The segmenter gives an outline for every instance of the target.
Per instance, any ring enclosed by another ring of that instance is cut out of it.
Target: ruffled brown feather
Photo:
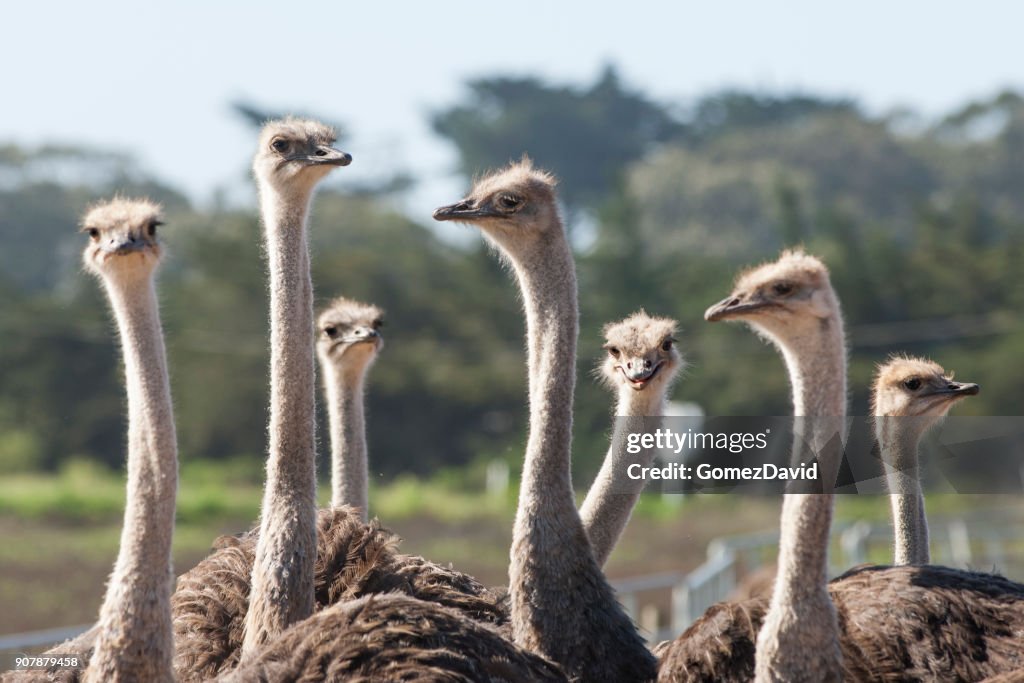
[[[315,566],[315,596],[317,609],[372,594],[400,593],[455,609],[468,618],[501,628],[508,629],[508,608],[499,595],[487,589],[470,576],[417,557],[397,553],[399,539],[374,520],[364,524],[350,507],[320,510],[318,514],[318,548]],[[249,584],[258,532],[254,530],[237,536],[222,536],[215,543],[216,549],[195,567],[181,576],[171,602],[174,624],[176,673],[180,681],[205,681],[237,666],[248,604]]]
[[[997,575],[958,570],[940,566],[900,567],[865,566],[853,569],[829,583],[829,589],[838,614],[845,681],[921,681],[944,680],[974,681],[1024,668],[1024,586]],[[738,603],[721,603],[713,607],[671,644],[659,646],[659,682],[746,681],[753,680],[755,638],[767,611],[769,598],[761,597]]]
[[[287,630],[256,657],[223,677],[223,682],[315,681],[357,683],[378,683],[382,681],[405,681],[459,683],[517,683],[566,681],[565,677],[553,664],[515,645],[489,626],[467,618],[456,610],[401,595],[370,595],[330,606]]]

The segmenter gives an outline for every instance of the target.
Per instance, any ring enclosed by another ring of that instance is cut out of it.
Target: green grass
[[[93,524],[119,521],[124,506],[124,475],[86,460],[71,459],[56,473],[11,474],[0,479],[0,516],[68,524]],[[496,520],[509,518],[515,510],[517,491],[513,484],[505,494],[486,493],[480,485],[445,471],[430,479],[402,475],[387,483],[374,485],[371,492],[372,513],[388,520],[410,519],[425,514],[441,522],[454,523],[485,518]],[[257,517],[262,491],[262,463],[250,457],[221,461],[188,461],[181,466],[177,508],[177,524],[201,527],[216,519],[253,520]],[[740,503],[731,495],[680,496],[643,495],[634,516],[660,522],[698,511],[708,514],[730,514]],[[888,519],[888,505],[882,496],[837,496],[836,518],[841,521],[858,519],[881,523]],[[969,515],[992,502],[994,497],[958,495],[936,495],[927,497],[929,515]],[[330,496],[328,485],[322,482],[319,488],[320,503],[325,506]],[[775,526],[775,519],[765,519],[764,528]]]

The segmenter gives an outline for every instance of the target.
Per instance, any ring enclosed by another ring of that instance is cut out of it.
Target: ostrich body
[[[838,614],[843,681],[977,681],[1024,668],[1024,649],[1020,645],[1020,634],[1024,628],[1024,585],[996,575],[959,570],[938,566],[858,566],[830,582],[828,589]],[[659,681],[681,681],[711,683],[741,683],[754,679],[755,645],[771,600],[764,596],[740,602],[715,604],[677,640],[659,650],[661,662]],[[995,680],[1015,680],[1012,676]]]
[[[924,359],[894,357],[878,368],[872,394],[872,402],[876,434],[881,454],[890,471],[888,476],[894,529],[894,565],[924,565],[930,563],[928,528],[919,476],[918,449],[920,439],[945,416],[953,405],[964,397],[980,393],[978,385],[953,381],[938,364]]]
[[[83,677],[87,681],[171,681],[173,649],[170,602],[173,580],[171,553],[177,484],[177,449],[166,357],[153,277],[162,252],[155,233],[161,222],[159,206],[145,200],[115,199],[92,208],[83,218],[83,229],[91,238],[84,254],[85,268],[100,278],[108,295],[121,338],[124,361],[128,412],[127,498],[118,556],[99,613],[93,650]]]
[[[456,204],[436,209],[434,219],[470,222],[477,225],[513,268],[522,294],[527,326],[530,424],[519,502],[513,531],[509,586],[514,642],[557,663],[571,680],[587,681],[653,680],[656,664],[626,613],[622,610],[595,559],[574,502],[570,471],[572,411],[578,326],[577,291],[574,262],[557,208],[553,176],[534,169],[527,158],[478,181],[467,198]]]
[[[601,468],[580,509],[580,516],[599,565],[604,566],[626,525],[646,482],[629,478],[626,473],[629,464],[636,462],[646,466],[652,462],[654,452],[649,449],[633,456],[626,451],[626,435],[631,432],[651,432],[660,427],[667,392],[683,363],[675,345],[676,321],[665,318],[654,318],[640,311],[619,322],[606,325],[604,329],[606,357],[599,369],[599,375],[605,384],[617,394],[616,418],[610,447]]]
[[[476,683],[565,682],[565,677],[553,664],[516,646],[492,628],[469,619],[455,610],[402,595],[374,595],[334,604],[284,632],[251,660],[219,679],[225,683],[248,683],[252,681],[344,681],[348,683],[376,683],[380,681],[442,681],[456,683]]]
[[[243,644],[243,658],[290,625],[312,615],[316,534],[314,402],[315,398],[313,347],[308,338],[313,327],[312,292],[306,220],[315,185],[333,168],[348,165],[352,157],[333,148],[335,132],[323,124],[294,118],[268,123],[262,131],[253,165],[259,192],[270,278],[271,354],[269,448],[266,485],[261,508],[260,531],[252,573],[251,590]]]
[[[331,302],[319,317],[317,327],[317,348],[322,371],[324,390],[329,416],[332,456],[332,507],[350,505],[360,510],[363,521],[368,519],[368,471],[364,400],[364,383],[366,375],[383,343],[379,330],[384,312],[375,306],[340,297]]]
[[[346,507],[319,510],[314,587],[317,614],[334,604],[376,594],[399,593],[457,611],[465,618],[508,631],[507,607],[500,596],[492,592],[468,575],[427,561],[420,557],[400,554],[397,550],[400,539],[380,527],[376,519],[364,524],[358,510]],[[235,668],[239,661],[245,621],[249,603],[250,578],[259,528],[249,534],[221,537],[214,552],[178,579],[177,589],[172,598],[175,644],[175,669],[180,681],[206,681]]]

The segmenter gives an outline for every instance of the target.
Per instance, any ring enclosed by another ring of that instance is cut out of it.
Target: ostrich
[[[576,278],[573,257],[557,210],[554,177],[536,169],[527,158],[480,179],[465,200],[435,210],[434,219],[470,222],[477,225],[513,268],[522,294],[527,327],[530,424],[520,495],[513,532],[509,586],[514,642],[557,663],[572,680],[653,680],[656,665],[633,624],[618,603],[593,554],[574,502],[570,471],[572,413],[578,319]]]
[[[334,168],[350,164],[351,156],[334,148],[335,131],[319,122],[290,118],[265,124],[253,164],[259,192],[270,278],[271,358],[269,446],[266,486],[261,506],[260,535],[256,546],[242,652],[243,659],[286,627],[313,614],[314,599],[314,563],[316,555],[316,490],[314,412],[315,393],[313,349],[308,332],[313,329],[312,292],[306,218],[315,186]]]
[[[127,500],[119,552],[99,614],[97,638],[84,678],[91,681],[139,680],[168,681],[173,679],[172,661],[173,651],[170,604],[173,579],[171,552],[177,484],[177,446],[164,343],[157,303],[154,276],[161,253],[156,230],[161,223],[159,206],[145,200],[116,199],[93,207],[83,218],[83,229],[91,238],[82,257],[88,270],[101,278],[116,319],[124,355],[128,416]]]
[[[276,632],[315,608],[373,593],[400,592],[459,610],[467,617],[505,628],[508,620],[503,598],[467,575],[397,551],[398,539],[375,521],[363,524],[360,512],[347,506],[316,512],[312,442],[314,388],[310,331],[313,327],[308,253],[304,220],[315,183],[333,166],[349,164],[350,157],[329,147],[334,133],[317,122],[289,119],[267,124],[262,133],[254,167],[260,188],[271,275],[272,363],[271,441],[267,483],[259,527],[240,537],[222,537],[215,542],[215,551],[179,578],[172,600],[175,642],[175,670],[180,680],[206,680],[235,667],[246,651],[253,653]]]
[[[667,392],[683,363],[675,344],[676,320],[652,317],[642,310],[619,322],[606,325],[604,329],[606,357],[597,371],[603,382],[617,394],[616,420],[611,445],[600,470],[580,509],[580,514],[598,564],[604,565],[622,533],[645,483],[626,476],[626,468],[633,462],[649,465],[654,455],[648,450],[636,456],[626,453],[625,435],[631,432],[652,431],[660,426]]]
[[[930,563],[928,529],[919,477],[917,451],[919,442],[926,431],[938,423],[958,400],[979,393],[979,385],[953,381],[938,364],[925,359],[901,357],[892,357],[878,369],[873,387],[872,401],[876,432],[881,454],[891,468],[889,479],[895,541],[894,565],[925,565]]]
[[[786,494],[783,504],[777,578],[773,589],[771,607],[758,637],[756,676],[759,681],[784,680],[833,681],[841,678],[841,658],[835,609],[827,591],[827,551],[833,504],[831,489],[838,466],[838,452],[829,441],[846,413],[846,353],[841,310],[826,267],[818,259],[799,251],[784,252],[778,261],[742,274],[731,296],[706,311],[707,320],[742,319],[777,346],[787,363],[793,392],[794,416],[815,419],[796,428],[807,427],[812,444],[818,452],[825,489],[819,493]]]
[[[379,330],[382,324],[383,313],[379,308],[340,297],[331,302],[317,320],[317,347],[322,371],[325,397],[329,410],[332,456],[332,507],[350,505],[359,510],[363,521],[367,521],[368,499],[368,471],[364,411],[364,379],[383,343]]]
[[[51,653],[78,653],[88,660],[86,669],[21,672],[4,675],[4,680],[68,680],[107,681],[171,681],[173,651],[170,600],[173,579],[171,550],[177,485],[177,447],[164,343],[156,296],[154,276],[162,251],[156,234],[162,218],[159,206],[149,201],[118,198],[93,206],[83,217],[82,230],[90,236],[82,258],[87,270],[101,279],[118,326],[124,360],[128,415],[127,496],[119,552],[95,626],[83,635],[53,649]]]
[[[779,680],[974,680],[1024,666],[1024,655],[1019,646],[1019,634],[1024,631],[1024,586],[998,576],[938,567],[860,567],[826,584],[824,577],[831,507],[814,504],[831,496],[789,494],[784,502],[778,574],[772,596],[714,605],[675,641],[659,645],[659,681],[720,681]],[[845,411],[845,354],[838,302],[829,284],[827,270],[819,260],[801,252],[784,252],[778,261],[747,272],[739,278],[733,294],[706,312],[708,320],[742,319],[775,342],[785,356],[794,390],[795,413],[833,417]],[[780,631],[787,642],[811,627],[830,629],[813,652],[796,645],[779,649]],[[803,600],[807,591],[820,586],[826,596]],[[793,579],[803,575],[808,583],[803,595]],[[771,611],[781,612],[784,618],[773,623]],[[815,541],[817,548],[802,542],[801,534]],[[764,672],[766,654],[773,668]],[[816,509],[822,518],[804,515]],[[814,333],[825,336],[814,343]]]

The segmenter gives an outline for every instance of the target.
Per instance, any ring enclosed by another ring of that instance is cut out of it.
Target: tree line
[[[601,353],[600,326],[640,308],[681,320],[680,346],[692,364],[675,390],[675,398],[699,402],[709,414],[788,414],[790,407],[784,370],[772,351],[730,326],[703,324],[703,309],[727,294],[737,269],[775,256],[782,247],[801,244],[827,261],[843,304],[851,342],[852,412],[865,414],[872,367],[893,351],[927,354],[984,388],[958,413],[1018,414],[1024,388],[1013,372],[1024,349],[1024,283],[1024,100],[1013,91],[971,103],[935,121],[905,111],[873,116],[851,99],[725,90],[685,103],[659,102],[623,82],[609,66],[589,85],[556,84],[538,78],[494,76],[468,82],[461,100],[430,114],[434,131],[456,147],[461,172],[468,177],[526,154],[557,174],[578,257],[582,316],[574,467],[582,477],[594,471],[607,446],[611,399],[589,376]],[[30,148],[12,143],[0,150],[0,294],[0,471],[54,469],[70,458],[89,458],[118,468],[123,458],[123,410],[119,362],[103,298],[77,265],[82,242],[73,227],[87,202],[115,192],[150,195],[167,207],[169,259],[160,284],[182,458],[261,461],[265,451],[267,344],[266,294],[256,209],[202,208],[123,153],[71,147]],[[403,215],[392,200],[417,180],[399,173],[370,188],[323,190],[316,199],[312,232],[315,287],[320,303],[340,293],[377,303],[387,310],[386,346],[370,378],[368,420],[373,470],[387,477],[404,471],[422,474],[497,458],[519,461],[526,421],[523,332],[513,285],[478,242],[468,247],[447,243],[434,233],[429,218]],[[243,125],[271,113],[241,102]]]

